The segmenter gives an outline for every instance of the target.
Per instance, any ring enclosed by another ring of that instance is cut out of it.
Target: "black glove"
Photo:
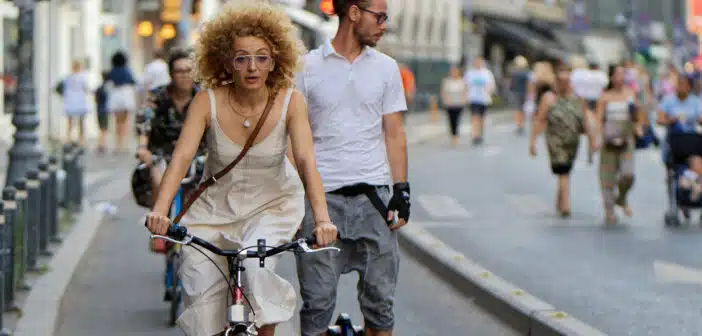
[[[410,187],[408,182],[402,182],[400,183],[395,183],[393,186],[393,193],[392,197],[389,202],[388,207],[388,211],[398,211],[398,218],[403,219],[407,222],[409,218],[410,214]]]

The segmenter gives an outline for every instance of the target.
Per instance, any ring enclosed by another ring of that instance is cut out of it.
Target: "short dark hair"
[[[182,59],[186,59],[191,57],[192,53],[189,49],[175,48],[170,51],[168,59],[168,66],[169,72],[173,73],[175,61],[176,62]]]
[[[121,67],[126,65],[128,60],[126,54],[120,51],[117,51],[112,57],[111,62],[113,67]]]
[[[364,7],[370,6],[372,0],[333,0],[333,6],[335,14],[338,16],[340,21],[346,20],[346,16],[351,6],[356,5]]]
[[[159,48],[155,50],[154,51],[153,55],[155,59],[162,58],[164,58],[166,55],[166,53],[163,48]]]

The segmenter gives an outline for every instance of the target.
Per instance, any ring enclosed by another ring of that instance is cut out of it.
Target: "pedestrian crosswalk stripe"
[[[473,217],[471,213],[461,206],[459,202],[453,197],[442,195],[436,195],[422,194],[417,197],[417,200],[421,207],[434,219],[443,218],[448,218],[465,219]]]
[[[491,147],[487,147],[484,152],[484,156],[489,157],[496,156],[502,153],[502,151],[500,147],[497,147],[493,146]]]

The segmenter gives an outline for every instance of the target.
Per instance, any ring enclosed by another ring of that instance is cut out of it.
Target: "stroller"
[[[689,210],[694,209],[702,209],[702,198],[695,201],[691,200],[691,191],[680,188],[679,184],[680,178],[688,167],[688,158],[694,155],[702,156],[702,134],[690,133],[676,133],[668,134],[668,140],[669,150],[666,159],[669,204],[669,208],[664,217],[665,226],[676,227],[681,225],[680,214],[681,213],[689,217]]]

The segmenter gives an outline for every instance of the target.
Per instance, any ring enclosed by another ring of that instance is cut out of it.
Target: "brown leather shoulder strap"
[[[268,101],[261,116],[238,156],[228,165],[220,171],[211,176],[200,184],[199,187],[183,205],[180,212],[173,221],[172,223],[177,224],[199,196],[209,187],[214,184],[236,166],[244,157],[253,145],[265,121],[271,110],[277,95],[275,93],[269,96]]]

